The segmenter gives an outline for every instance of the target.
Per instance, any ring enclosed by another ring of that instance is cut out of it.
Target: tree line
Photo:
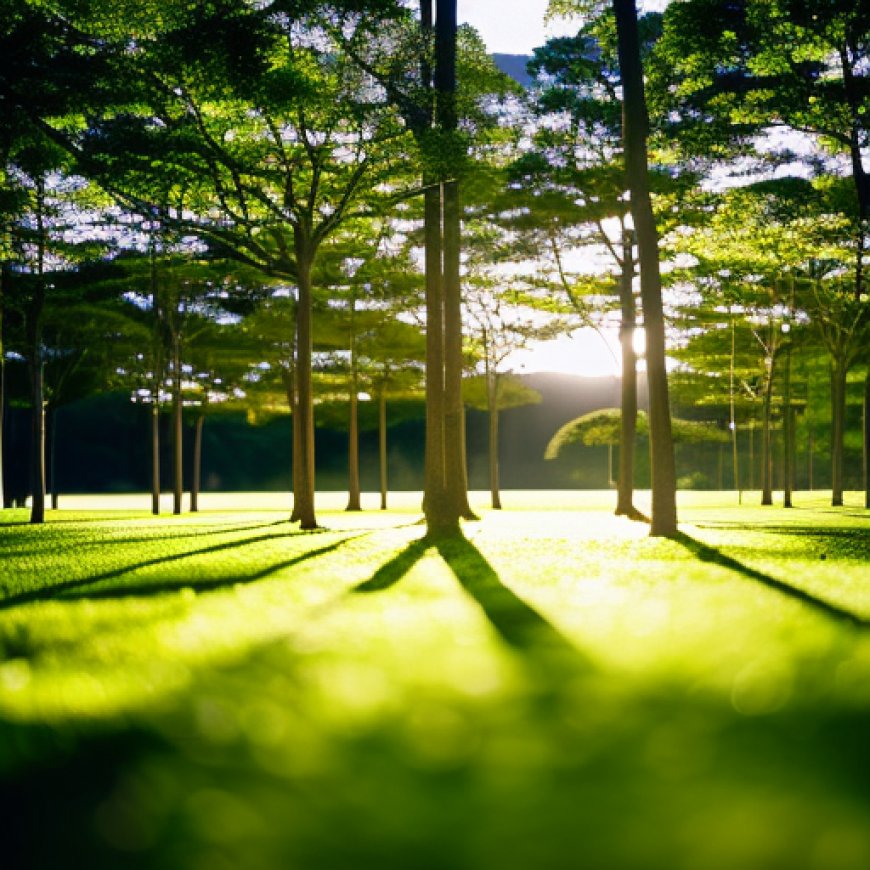
[[[292,414],[293,520],[315,529],[314,416],[340,400],[348,435],[348,509],[359,509],[359,397],[378,404],[381,504],[386,507],[387,400],[425,399],[424,514],[431,534],[450,532],[472,514],[467,497],[464,408],[469,403],[489,409],[492,500],[498,506],[498,411],[533,398],[506,371],[514,350],[579,326],[619,330],[622,368],[617,513],[635,516],[633,458],[638,432],[636,333],[642,326],[650,411],[639,427],[651,438],[652,534],[676,533],[674,438],[690,430],[671,421],[676,402],[731,442],[733,488],[742,489],[741,434],[758,430],[762,500],[772,503],[774,455],[782,455],[784,503],[791,503],[797,415],[806,414],[809,373],[829,368],[833,502],[842,505],[848,379],[863,375],[865,404],[870,400],[866,274],[870,188],[863,160],[869,141],[868,11],[849,2],[687,0],[639,17],[633,1],[552,0],[551,12],[584,14],[576,36],[552,39],[533,53],[527,93],[497,70],[474,30],[457,25],[455,1],[281,0],[253,5],[220,0],[125,3],[6,0],[0,42],[0,149],[3,159],[0,397],[31,408],[31,521],[43,522],[53,412],[60,404],[98,390],[122,389],[151,412],[152,510],[160,510],[160,414],[171,415],[174,512],[181,512],[183,416],[196,419],[191,507],[196,510],[202,427],[208,415],[242,407],[253,420],[279,412]],[[864,455],[870,442],[865,410]]]

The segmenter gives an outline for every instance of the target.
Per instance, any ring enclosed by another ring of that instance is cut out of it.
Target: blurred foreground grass
[[[301,534],[276,505],[251,497],[195,515],[157,518],[103,501],[53,513],[45,528],[30,528],[22,511],[0,513],[0,763],[4,825],[3,866],[26,868],[166,868],[170,870],[309,868],[681,870],[866,870],[870,865],[870,514],[857,505],[832,511],[820,495],[798,495],[796,509],[738,507],[728,494],[681,494],[682,539],[650,540],[643,525],[610,516],[610,494],[508,493],[506,509],[465,525],[466,538],[431,546],[421,538],[416,495],[392,512],[321,512],[322,532]]]

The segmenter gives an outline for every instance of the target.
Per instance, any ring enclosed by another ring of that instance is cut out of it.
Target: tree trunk
[[[44,364],[42,348],[45,296],[44,269],[45,262],[46,232],[44,222],[44,179],[38,178],[37,185],[36,227],[37,231],[37,279],[26,317],[26,325],[31,395],[31,477],[32,503],[30,520],[31,524],[42,524],[45,518],[45,487],[46,479],[45,454]]]
[[[491,496],[491,504],[493,509],[501,509],[499,473],[499,434],[498,375],[488,370],[486,375],[487,383],[488,441],[489,476]]]
[[[202,448],[203,432],[205,417],[204,413],[196,417],[194,436],[192,478],[190,496],[190,512],[198,512],[198,499],[201,487]]]
[[[5,263],[0,266],[0,511],[6,506],[4,482],[4,470],[5,466],[4,455],[5,417],[6,397],[6,381],[5,358],[3,327],[3,307],[6,290],[7,271]]]
[[[623,89],[623,135],[627,183],[631,196],[631,209],[638,242],[642,303],[645,333],[650,426],[652,499],[651,535],[672,537],[677,534],[676,477],[666,364],[665,325],[662,300],[657,231],[650,198],[647,147],[648,120],[641,62],[635,0],[612,0],[616,18],[619,60]]]
[[[52,510],[57,510],[59,506],[59,494],[56,473],[56,456],[58,413],[58,408],[48,405],[45,413],[46,449],[46,465],[47,469],[46,482],[46,489],[50,496],[50,506]]]
[[[361,511],[361,493],[359,467],[359,436],[358,413],[358,380],[354,329],[354,315],[355,301],[352,297],[350,314],[351,322],[350,356],[349,413],[348,448],[348,472],[349,498],[346,511]]]
[[[864,380],[863,415],[863,456],[864,460],[863,475],[865,508],[870,509],[870,368],[869,368]]]
[[[458,184],[454,181],[443,184],[444,256],[444,314],[445,396],[445,456],[448,499],[454,502],[456,514],[467,519],[476,519],[468,503],[464,415],[464,410],[461,392],[463,367],[460,268],[460,212],[458,194]]]
[[[755,433],[756,421],[753,411],[753,417],[750,422],[749,437],[749,490],[754,492],[756,479]]]
[[[731,434],[733,483],[735,491],[738,495],[738,503],[742,505],[742,491],[740,485],[739,454],[738,447],[738,431],[736,419],[734,384],[735,374],[735,357],[736,349],[735,324],[732,317],[731,324],[731,348],[729,374],[729,426]]]
[[[387,413],[386,390],[383,386],[379,392],[378,426],[379,446],[379,472],[380,494],[380,510],[387,510],[388,477],[387,428]]]
[[[447,502],[444,430],[444,323],[443,319],[441,201],[440,181],[432,174],[424,173],[424,250],[426,324],[424,490],[423,508],[429,535],[458,530],[458,517],[453,515]],[[421,0],[421,30],[427,45],[433,34],[432,0]],[[434,100],[432,71],[424,51],[421,61],[421,79],[430,99]],[[431,113],[427,113],[427,127],[420,132],[425,136],[431,127]]]
[[[45,518],[45,487],[46,479],[45,446],[44,374],[40,346],[31,346],[31,356],[29,364],[31,395],[31,508],[30,523],[35,524],[42,524]]]
[[[783,507],[792,508],[794,455],[793,420],[791,402],[791,350],[790,345],[786,351],[783,387]]]
[[[172,341],[172,358],[173,374],[172,397],[172,422],[173,468],[173,514],[178,515],[182,513],[183,483],[183,409],[182,386],[181,355],[180,338],[174,334]]]
[[[161,490],[160,479],[160,447],[159,388],[155,387],[152,398],[150,418],[151,452],[151,513],[158,516],[160,512],[160,494]]]
[[[616,515],[633,517],[639,514],[633,504],[634,480],[634,467],[637,415],[637,357],[634,345],[634,336],[636,325],[636,308],[632,283],[634,270],[632,237],[630,231],[625,231],[623,237],[623,256],[620,289],[621,322],[619,331],[622,364],[621,387],[621,416]]]
[[[761,460],[762,490],[762,498],[761,503],[765,507],[773,504],[772,493],[773,484],[772,479],[772,455],[771,432],[772,404],[772,396],[774,377],[774,364],[772,358],[767,376],[763,401],[762,424],[762,456]]]
[[[294,496],[290,522],[297,522],[300,518],[296,504],[295,494],[299,489],[301,477],[301,456],[299,426],[298,403],[295,374],[292,366],[288,368],[282,368],[282,376],[291,416],[291,488]]]
[[[298,448],[298,481],[294,481],[294,503],[293,514],[298,517],[301,530],[312,530],[317,528],[315,509],[314,425],[312,379],[312,293],[311,270],[314,256],[301,232],[296,230],[296,243],[297,280],[299,297],[297,315],[296,357],[295,364],[298,428],[294,449]]]
[[[831,431],[832,495],[832,506],[843,506],[843,448],[846,402],[846,379],[847,373],[845,361],[839,358],[834,358],[832,362],[831,377],[832,427]]]

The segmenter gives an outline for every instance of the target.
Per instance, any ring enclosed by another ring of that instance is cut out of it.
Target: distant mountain
[[[498,68],[503,72],[512,78],[525,88],[529,88],[533,81],[526,70],[526,66],[531,57],[530,55],[512,54],[494,53],[492,58]]]

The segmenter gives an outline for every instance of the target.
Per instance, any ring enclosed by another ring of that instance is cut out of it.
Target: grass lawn
[[[855,493],[843,510],[827,508],[824,494],[796,494],[796,508],[738,506],[732,493],[681,493],[681,539],[652,541],[643,525],[611,516],[611,493],[506,493],[506,511],[488,512],[480,495],[481,521],[465,524],[465,538],[431,546],[421,540],[417,495],[402,498],[391,512],[342,513],[337,497],[324,496],[323,531],[302,534],[286,521],[285,497],[204,498],[200,515],[153,517],[123,499],[68,501],[42,528],[29,527],[23,510],[0,512],[0,790],[4,828],[0,865],[12,868],[211,870],[362,870],[868,870],[870,863],[870,516]]]

